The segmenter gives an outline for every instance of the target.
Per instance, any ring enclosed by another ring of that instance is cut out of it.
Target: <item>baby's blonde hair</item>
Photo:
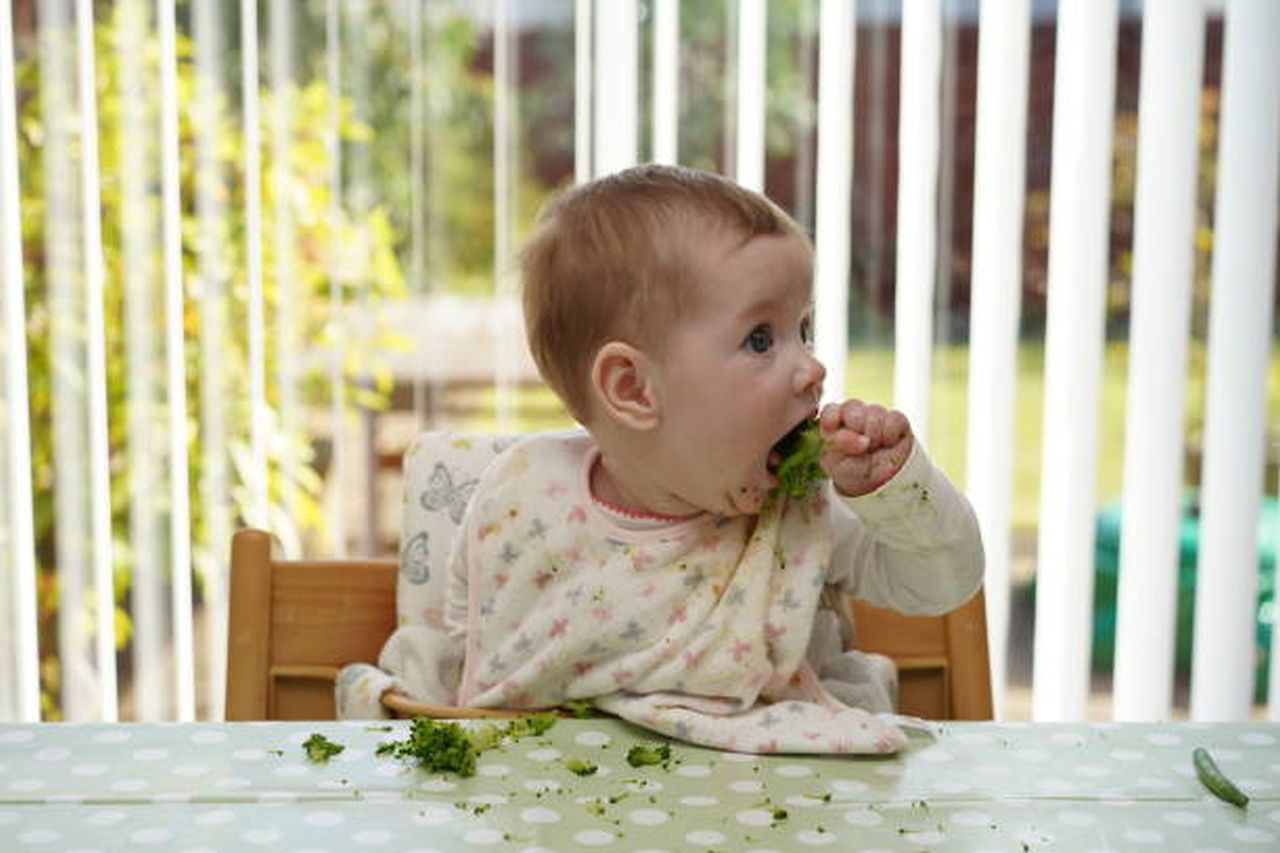
[[[695,257],[709,235],[728,232],[746,241],[759,235],[804,234],[796,223],[770,200],[715,174],[679,167],[644,164],[575,187],[549,202],[539,215],[534,232],[521,254],[524,317],[531,352],[544,378],[580,422],[586,423],[590,415],[589,372],[597,350],[610,340],[623,340],[651,353],[660,352],[666,331],[697,296]]]

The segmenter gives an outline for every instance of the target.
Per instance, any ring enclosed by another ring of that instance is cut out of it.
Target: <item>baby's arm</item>
[[[877,489],[855,497],[833,498],[832,516],[835,538],[830,580],[848,593],[874,604],[911,614],[939,614],[965,602],[982,584],[983,552],[976,518],[965,496],[933,465],[918,442],[911,441],[908,432],[906,458]],[[901,446],[901,438],[884,451]],[[869,463],[864,468],[874,472],[876,463]]]
[[[825,444],[821,460],[822,467],[831,478],[838,492],[845,497],[857,497],[873,492],[894,477],[907,461],[914,443],[909,422],[901,412],[853,399],[837,404],[827,404],[820,414],[819,423]]]

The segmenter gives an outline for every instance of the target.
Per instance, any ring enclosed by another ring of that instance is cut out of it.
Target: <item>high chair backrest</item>
[[[486,465],[517,437],[427,431],[416,438],[405,454],[402,544],[399,562],[375,560],[290,562],[272,558],[269,537],[259,530],[236,533],[232,551],[227,708],[227,719],[324,719],[334,715],[333,679],[344,664],[376,661],[384,642],[398,624],[437,621],[443,604],[448,553],[465,509]],[[899,711],[928,718],[989,719],[992,715],[983,596],[980,590],[969,602],[941,617],[909,617],[853,601],[856,647],[890,656],[899,669]]]
[[[225,715],[228,720],[332,719],[335,715],[334,682],[340,668],[348,663],[376,661],[383,644],[395,628],[395,579],[399,565],[393,560],[349,560],[301,561],[278,560],[273,556],[271,536],[262,530],[241,530],[234,535],[232,543],[228,627],[228,649]]]
[[[438,431],[428,431],[417,436],[405,452],[403,465],[404,501],[401,531],[400,571],[396,591],[398,624],[438,623],[445,595],[445,572],[450,549],[468,503],[481,475],[490,462],[520,436],[497,436]]]

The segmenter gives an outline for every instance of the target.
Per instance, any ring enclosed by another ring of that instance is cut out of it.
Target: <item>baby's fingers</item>
[[[850,399],[837,404],[828,404],[820,414],[820,427],[825,436],[830,439],[833,434],[843,430],[865,434],[868,419],[867,415],[868,405],[859,400],[855,399]]]
[[[905,415],[895,409],[883,409],[876,405],[878,411],[874,412],[874,427],[868,423],[867,433],[877,447],[892,447],[906,437],[911,434],[911,426]]]
[[[873,443],[871,438],[866,434],[842,428],[827,437],[827,450],[832,453],[832,459],[833,465],[841,457],[862,455],[872,448]]]

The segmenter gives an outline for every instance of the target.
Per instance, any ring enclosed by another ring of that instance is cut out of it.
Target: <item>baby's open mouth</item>
[[[800,422],[778,441],[770,451],[767,466],[769,471],[775,475],[778,481],[775,491],[790,497],[799,498],[807,494],[812,487],[826,477],[819,461],[823,450],[824,443],[817,418],[810,417]]]

